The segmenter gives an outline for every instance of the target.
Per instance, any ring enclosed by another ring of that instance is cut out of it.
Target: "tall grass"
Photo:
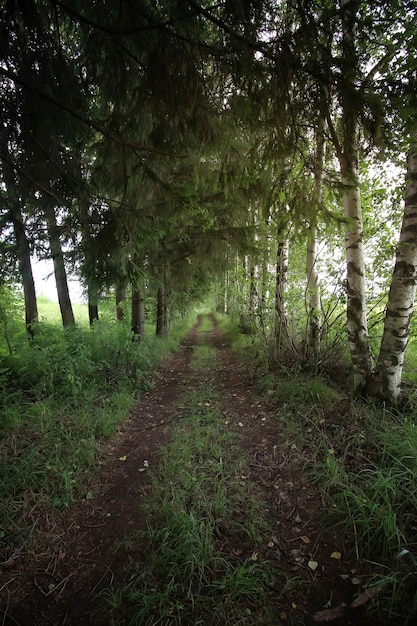
[[[320,378],[295,378],[291,381],[269,381],[268,398],[277,408],[277,427],[283,429],[293,449],[297,449],[304,460],[312,482],[320,487],[323,503],[323,533],[338,531],[340,545],[352,546],[352,552],[366,574],[363,579],[364,587],[380,585],[383,590],[373,601],[372,608],[375,612],[375,620],[388,618],[396,626],[414,623],[417,612],[417,593],[414,588],[417,577],[417,432],[415,414],[396,416],[377,406],[364,404],[339,395]]]
[[[375,596],[370,604],[376,622],[388,619],[394,626],[414,625],[417,613],[417,399],[412,387],[416,381],[417,362],[414,335],[407,354],[405,371],[407,400],[403,414],[394,413],[376,404],[353,400],[345,394],[346,381],[341,379],[339,388],[335,376],[310,374],[296,363],[290,368],[270,368],[253,349],[261,340],[255,337],[249,345],[251,364],[259,360],[261,367],[252,367],[253,376],[257,379],[259,392],[276,410],[277,429],[282,431],[293,450],[298,450],[312,481],[321,489],[323,505],[323,533],[337,532],[341,543],[352,547],[352,553],[364,571],[363,586],[381,586],[382,591]],[[249,340],[232,329],[228,334],[240,355],[244,354],[240,346]],[[335,372],[340,371],[335,360]]]
[[[100,452],[100,441],[113,435],[121,422],[125,419],[137,398],[151,384],[152,372],[167,352],[176,348],[191,323],[189,319],[173,329],[169,337],[162,339],[155,337],[151,328],[145,340],[139,343],[133,341],[128,325],[110,321],[98,321],[91,330],[86,326],[63,329],[60,325],[40,323],[33,342],[18,333],[10,337],[12,349],[1,356],[0,401],[0,537],[8,536],[6,559],[19,550],[35,528],[40,507],[61,508],[68,506],[75,498],[84,498],[88,493],[88,476],[99,466]]]

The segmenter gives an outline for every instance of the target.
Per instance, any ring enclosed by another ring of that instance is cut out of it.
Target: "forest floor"
[[[146,531],[147,519],[141,504],[152,494],[151,473],[158,463],[159,451],[168,443],[172,429],[184,417],[180,398],[184,388],[192,386],[204,406],[205,372],[190,374],[189,366],[201,321],[200,316],[178,351],[167,358],[158,373],[153,388],[146,392],[116,437],[107,446],[99,475],[91,476],[90,497],[69,507],[52,518],[46,514],[42,522],[42,541],[37,541],[31,551],[21,555],[3,575],[2,599],[6,598],[7,606],[2,623],[24,626],[67,626],[108,625],[113,623],[103,613],[100,592],[111,586],[123,585],[129,566],[144,567],[149,555],[144,540],[124,541],[126,535],[143,536],[140,531]],[[250,481],[263,503],[262,512],[266,530],[263,538],[257,546],[245,535],[234,536],[227,534],[216,540],[224,554],[228,553],[241,560],[253,558],[269,562],[270,567],[291,580],[297,579],[298,584],[289,586],[287,594],[278,593],[275,602],[276,624],[309,624],[322,623],[368,625],[375,624],[365,613],[366,607],[351,608],[352,599],[360,594],[351,580],[360,567],[351,548],[343,544],[337,535],[322,528],[322,503],[317,489],[308,482],[306,469],[279,429],[278,413],[257,395],[244,365],[235,359],[214,318],[210,318],[213,328],[206,332],[204,341],[218,352],[218,362],[215,383],[220,395],[225,423],[236,435],[235,443],[248,455],[249,461],[244,480]],[[263,624],[254,617],[253,624]]]

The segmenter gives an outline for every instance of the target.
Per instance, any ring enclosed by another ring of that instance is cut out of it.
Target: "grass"
[[[364,586],[382,585],[383,589],[370,605],[376,620],[390,619],[391,623],[403,626],[414,623],[417,612],[417,595],[415,588],[417,573],[417,434],[415,412],[398,417],[378,406],[348,399],[331,387],[320,377],[311,378],[301,377],[297,373],[290,379],[279,379],[274,375],[263,377],[259,385],[277,411],[276,418],[288,439],[288,445],[297,450],[304,460],[312,481],[320,487],[323,503],[323,527],[325,533],[337,531],[340,541],[352,546],[357,559],[367,573]]]
[[[131,624],[149,626],[160,624],[180,625],[185,624],[217,625],[229,623],[234,625],[277,624],[268,601],[269,589],[273,576],[267,564],[257,560],[256,551],[264,529],[260,503],[250,482],[242,479],[248,461],[236,441],[236,435],[227,430],[221,410],[221,399],[213,384],[216,359],[216,351],[204,343],[207,326],[204,322],[199,329],[200,342],[195,348],[190,366],[191,388],[201,388],[201,392],[184,390],[179,404],[183,414],[172,434],[170,444],[161,451],[158,467],[154,470],[152,490],[147,494],[145,513],[149,522],[146,541],[150,558],[128,573],[129,581],[124,587],[108,589],[103,596],[106,614],[110,611],[113,624]],[[252,552],[243,559],[235,547],[249,542],[253,547]],[[233,537],[234,551],[228,544],[228,537]],[[283,575],[283,589],[288,582]]]
[[[333,448],[325,460],[316,460],[314,478],[321,486],[324,504],[327,509],[326,522],[328,527],[336,528],[347,540],[352,541],[358,558],[367,563],[372,574],[368,584],[383,584],[384,590],[377,608],[381,615],[387,615],[393,624],[413,624],[417,613],[417,594],[415,590],[415,582],[417,578],[417,474],[416,470],[417,440],[414,423],[407,418],[398,423],[374,407],[372,425],[369,420],[360,440],[356,437],[356,446]],[[334,435],[327,443],[332,446],[335,441]],[[363,412],[371,412],[370,408],[362,407]]]
[[[45,322],[49,324],[55,324],[60,325],[62,321],[60,310],[58,302],[54,302],[45,296],[40,296],[37,298],[38,312],[40,322]],[[72,305],[74,316],[77,324],[84,326],[89,326],[88,307],[86,304],[73,302]]]
[[[323,533],[335,532],[352,550],[364,571],[363,586],[370,589],[376,586],[382,590],[374,596],[368,607],[377,623],[387,620],[394,625],[409,626],[414,623],[417,615],[417,594],[416,590],[417,570],[417,405],[415,393],[410,392],[410,384],[415,384],[417,359],[412,341],[407,355],[405,373],[410,396],[403,415],[394,414],[381,406],[350,399],[327,378],[302,371],[299,364],[272,370],[263,359],[262,339],[240,335],[231,327],[228,335],[242,359],[249,349],[249,368],[256,361],[261,367],[251,367],[260,392],[276,410],[277,427],[286,435],[288,445],[301,456],[312,480],[321,490],[323,505]],[[341,390],[345,388],[345,381],[341,381]]]
[[[0,539],[8,538],[3,557],[6,562],[27,546],[37,529],[37,522],[41,513],[66,508],[76,499],[88,498],[88,477],[99,468],[101,442],[115,434],[119,425],[127,416],[138,396],[149,387],[154,369],[168,351],[176,349],[191,321],[185,322],[164,339],[157,338],[149,332],[147,338],[139,344],[132,342],[129,326],[104,319],[92,328],[79,326],[64,330],[59,325],[40,323],[34,341],[30,342],[19,333],[10,335],[11,354],[2,354],[2,375],[0,379],[0,498],[2,502],[0,520]]]

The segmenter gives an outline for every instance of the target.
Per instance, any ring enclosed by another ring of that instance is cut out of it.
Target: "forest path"
[[[245,479],[252,481],[264,503],[263,513],[268,529],[261,545],[257,547],[257,558],[268,560],[272,566],[292,579],[296,576],[299,583],[276,603],[277,624],[314,624],[313,615],[327,605],[336,608],[334,614],[328,613],[325,620],[338,624],[364,624],[357,611],[352,617],[336,609],[345,602],[349,603],[354,591],[348,581],[342,579],[340,562],[329,556],[342,548],[334,535],[320,533],[321,504],[317,493],[304,478],[299,459],[280,434],[277,410],[273,411],[257,397],[244,365],[235,360],[213,317],[211,330],[201,333],[199,329],[202,322],[201,315],[178,351],[167,358],[160,369],[153,388],[145,394],[108,449],[99,476],[91,479],[89,498],[70,507],[45,529],[45,542],[35,553],[28,554],[19,571],[14,572],[13,592],[8,600],[10,612],[21,626],[59,626],[110,625],[98,608],[100,592],[110,586],[123,585],[129,563],[144,564],[148,558],[143,541],[126,541],[127,535],[139,537],[146,528],[146,520],[140,505],[152,489],[150,477],[153,468],[158,462],[158,451],[168,442],[172,426],[183,418],[183,408],[180,401],[185,388],[191,388],[204,399],[205,372],[191,373],[189,365],[194,348],[203,334],[205,343],[217,350],[218,366],[214,378],[216,388],[221,396],[222,410],[228,428],[237,434],[238,443],[250,457]],[[254,547],[250,540],[245,546],[240,539],[239,556],[250,559]],[[308,564],[313,561],[319,565],[314,571]],[[3,623],[17,624],[7,618]]]

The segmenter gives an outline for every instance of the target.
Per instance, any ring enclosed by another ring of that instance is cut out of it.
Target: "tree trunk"
[[[310,226],[308,235],[306,264],[307,280],[308,314],[307,358],[318,357],[320,349],[320,332],[321,328],[320,309],[320,283],[316,265],[317,249],[317,230],[314,222]]]
[[[216,284],[215,297],[215,303],[216,311],[220,313],[226,313],[226,296],[225,298],[226,290],[225,286],[226,282],[226,270],[218,280]]]
[[[126,301],[126,285],[119,284],[116,288],[116,295],[115,293],[116,301],[116,317],[117,321],[123,321],[124,317],[124,311],[123,306]]]
[[[318,358],[320,347],[321,317],[320,292],[320,282],[317,270],[317,216],[319,212],[322,201],[322,192],[324,161],[324,148],[325,144],[324,135],[324,115],[322,114],[325,104],[322,105],[319,116],[316,134],[316,151],[314,167],[313,208],[314,214],[310,223],[307,242],[306,270],[307,276],[307,294],[308,306],[307,329],[307,358]]]
[[[38,320],[38,314],[36,294],[31,262],[29,242],[26,235],[23,217],[20,207],[21,206],[16,187],[16,182],[14,178],[13,170],[6,162],[2,163],[4,180],[6,184],[8,196],[10,203],[9,215],[12,223],[16,242],[17,254],[22,281],[25,305],[25,319],[26,329],[29,335],[33,338],[35,330],[35,325]]]
[[[44,212],[46,220],[50,247],[51,256],[53,261],[55,278],[58,298],[63,325],[65,327],[75,325],[75,320],[69,293],[68,284],[63,255],[55,213],[53,206],[46,200],[44,204]]]
[[[10,211],[17,247],[17,253],[19,264],[19,268],[22,278],[25,306],[25,323],[28,334],[33,338],[35,331],[35,325],[38,319],[38,312],[35,286],[32,269],[30,254],[30,249],[24,226],[22,215],[19,208],[15,207]]]
[[[256,302],[257,293],[256,282],[256,278],[255,273],[256,275],[255,265],[251,262],[250,269],[250,280],[249,303],[249,315],[252,322],[255,320]]]
[[[145,335],[145,302],[144,281],[142,280],[132,286],[132,316],[131,318],[133,336],[142,340]]]
[[[353,368],[353,393],[361,393],[372,370],[372,360],[368,342],[368,330],[366,304],[365,269],[363,243],[363,232],[359,178],[359,141],[357,99],[355,84],[357,65],[357,59],[355,47],[356,2],[345,1],[343,15],[343,50],[344,72],[341,83],[343,146],[339,156],[342,184],[344,189],[345,243],[347,267],[347,317],[348,339]]]
[[[162,336],[166,335],[168,329],[167,310],[165,287],[166,286],[162,285],[158,287],[157,294],[157,307],[156,330],[156,336]]]
[[[99,320],[98,307],[98,296],[99,292],[97,288],[89,280],[88,285],[88,306],[89,320],[90,326],[93,326],[94,322]]]
[[[98,306],[100,290],[98,284],[96,268],[96,255],[94,238],[93,238],[89,212],[90,199],[87,193],[81,190],[78,196],[78,202],[79,218],[81,226],[81,247],[84,257],[82,263],[82,272],[85,283],[87,287],[88,301],[89,322],[91,327],[99,319],[98,310]],[[82,178],[81,167],[80,168],[80,179]]]
[[[284,300],[284,293],[286,288],[287,278],[287,240],[282,237],[281,228],[278,231],[278,239],[276,263],[275,290],[275,304],[274,327],[274,338],[275,356],[277,357],[282,347],[284,339],[287,340],[289,335]]]
[[[415,131],[408,158],[407,179],[403,220],[386,310],[383,335],[378,359],[375,372],[370,381],[367,388],[368,393],[386,401],[393,405],[397,404],[400,397],[402,372],[404,360],[404,354],[409,338],[410,326],[414,308],[417,274],[417,131]]]

